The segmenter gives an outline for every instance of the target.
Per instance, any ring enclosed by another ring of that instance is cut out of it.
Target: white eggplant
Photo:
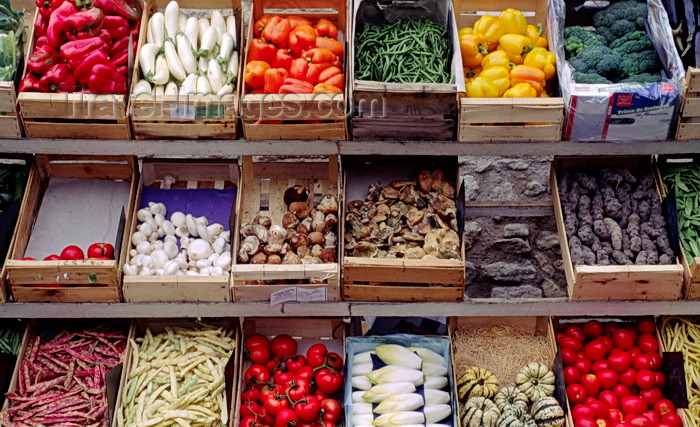
[[[178,20],[178,32],[184,32],[186,28],[187,17],[181,14],[180,13]]]
[[[424,406],[424,399],[420,394],[414,393],[408,394],[401,394],[389,397],[377,405],[372,412],[379,414],[383,414],[392,412],[407,411],[414,411]]]
[[[197,71],[197,63],[194,56],[192,48],[187,36],[184,34],[177,34],[176,39],[177,51],[180,62],[184,70],[188,75]]]
[[[197,88],[196,93],[202,95],[207,95],[211,94],[211,88],[209,84],[208,80],[206,76],[199,76],[197,80]]]
[[[170,78],[170,74],[169,70],[168,63],[164,55],[161,54],[157,56],[155,63],[155,72],[151,81],[157,85],[165,85]]]
[[[141,69],[142,74],[145,79],[150,82],[153,82],[153,77],[156,72],[155,68],[156,60],[156,56],[160,48],[157,44],[148,43],[141,47],[139,54],[139,62]]]
[[[220,96],[229,95],[233,93],[234,89],[233,85],[229,83],[223,86],[222,87],[215,95]]]
[[[217,44],[221,45],[223,36],[226,32],[226,23],[221,13],[217,10],[213,10],[211,14],[210,22],[211,20],[211,26],[215,28],[217,32]]]
[[[353,364],[352,370],[352,374],[355,375],[365,375],[371,373],[373,370],[373,365],[370,361],[370,363],[357,364]]]
[[[231,35],[233,37],[234,45],[234,50],[238,45],[237,41],[237,37],[236,20],[234,15],[231,15],[226,18],[226,25],[227,33]]]
[[[451,406],[447,404],[438,404],[436,405],[427,405],[423,408],[423,412],[425,416],[426,423],[436,423],[443,420],[452,414]]]
[[[190,44],[192,50],[195,51],[198,49],[199,24],[197,18],[193,17],[189,17],[187,20],[185,30],[184,32],[187,39]]]
[[[176,83],[172,81],[171,81],[165,86],[164,95],[177,95],[178,93],[178,88]]]
[[[152,33],[153,41],[159,48],[162,47],[165,40],[165,29],[164,14],[160,12],[155,12],[151,17],[149,21],[149,27]]]
[[[363,402],[356,402],[358,403],[353,403],[352,407],[353,415],[372,414],[372,405],[371,403]]]
[[[377,355],[382,361],[388,365],[397,365],[413,369],[420,369],[422,365],[422,359],[416,354],[403,346],[395,344],[384,344],[376,347],[375,351]]]
[[[198,71],[202,73],[206,73],[208,69],[208,62],[206,58],[202,56],[201,55],[198,59]]]
[[[180,88],[180,95],[191,95],[196,93],[196,88],[198,77],[198,75],[194,73],[190,73],[183,82]]]
[[[422,412],[412,411],[405,411],[401,412],[396,412],[383,414],[373,420],[373,425],[377,427],[393,427],[422,424],[425,422],[425,418]]]
[[[440,390],[447,386],[448,382],[447,377],[443,376],[433,376],[428,378],[427,376],[424,384],[424,388],[428,389],[435,389]]]
[[[422,370],[426,377],[435,376],[443,376],[447,375],[447,368],[442,364],[429,363],[427,362],[423,364]]]
[[[216,59],[212,58],[208,62],[207,78],[209,82],[212,93],[217,93],[224,86],[223,75],[220,65]]]
[[[136,96],[146,94],[150,94],[152,93],[152,89],[150,84],[147,80],[143,79],[142,79],[135,85],[133,91],[132,90],[132,95]]]
[[[371,354],[372,356],[373,352],[371,351],[366,351],[368,352],[359,353],[354,355],[353,360],[353,365],[363,364],[372,362]]]
[[[364,375],[359,375],[361,376],[353,376],[351,380],[351,384],[353,388],[355,388],[359,390],[369,390],[372,388],[372,384],[368,378]]]
[[[209,19],[207,18],[199,18],[198,21],[198,25],[199,29],[198,34],[198,39],[199,45],[201,45],[202,39],[203,36],[206,29],[210,26]]]
[[[166,35],[168,39],[174,40],[174,39],[179,27],[179,5],[176,0],[171,0],[168,4],[165,9],[164,16]]]
[[[365,401],[372,403],[379,403],[385,399],[394,395],[412,393],[416,391],[416,388],[414,384],[410,382],[397,382],[395,383],[388,383],[375,385],[365,392],[362,396]]]
[[[444,404],[448,404],[450,401],[450,395],[448,392],[436,389],[424,388],[425,404],[427,405]]]
[[[425,381],[425,376],[421,371],[396,365],[388,365],[370,372],[367,376],[371,382],[375,384],[399,382],[403,382],[408,381],[412,383],[416,386],[422,385]]]
[[[228,62],[226,77],[227,83],[231,83],[237,79],[239,59],[239,55],[237,51],[234,51],[231,56]]]
[[[165,41],[164,46],[165,57],[167,61],[170,74],[174,79],[178,81],[182,81],[186,78],[187,74],[181,62],[177,51],[173,41],[169,39]]]
[[[200,49],[198,51],[198,56],[208,57],[213,51],[216,45],[217,41],[217,30],[212,26],[205,29],[201,39],[200,45]]]
[[[154,89],[154,96],[157,98],[164,96],[165,91],[163,85],[156,85]]]
[[[147,31],[146,42],[149,43],[154,43],[153,37],[152,26],[150,21],[149,19],[149,23],[147,26]]]
[[[225,33],[222,38],[222,40],[218,54],[218,59],[222,66],[227,63],[233,51],[233,47],[234,41],[232,37],[229,33]]]
[[[445,361],[444,357],[437,353],[429,349],[421,347],[408,347],[408,349],[416,353],[420,357],[422,358],[424,362],[432,363],[436,364],[445,365]]]

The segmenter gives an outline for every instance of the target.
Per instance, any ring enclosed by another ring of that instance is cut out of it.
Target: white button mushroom
[[[186,225],[186,218],[184,213],[177,211],[171,215],[170,220],[175,227],[182,227]]]

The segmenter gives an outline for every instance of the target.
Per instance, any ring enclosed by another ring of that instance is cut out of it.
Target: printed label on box
[[[291,287],[289,288],[285,288],[278,291],[274,292],[270,295],[270,304],[273,306],[287,302],[296,301],[297,297],[297,287]]]
[[[288,302],[327,302],[327,288],[325,287],[314,288],[312,289],[295,287],[288,287],[272,293],[270,297],[270,303],[272,306]]]
[[[195,120],[204,119],[224,119],[224,108],[222,104],[217,104],[213,105],[207,104],[209,105],[200,105],[196,106],[195,115]]]
[[[195,120],[195,108],[193,105],[183,104],[171,104],[171,110],[170,115],[172,119],[184,119]]]

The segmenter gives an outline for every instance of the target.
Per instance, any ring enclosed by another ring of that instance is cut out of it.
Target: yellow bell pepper
[[[527,83],[518,83],[506,91],[503,95],[504,98],[531,98],[537,96],[536,90],[531,86]]]
[[[505,52],[510,62],[515,66],[515,65],[519,65],[523,63],[523,56],[520,54],[515,54]]]
[[[543,28],[542,24],[533,25],[529,24],[526,29],[526,36],[531,40],[531,44],[535,47],[541,47],[548,48],[548,42],[546,38],[542,36]]]
[[[530,65],[543,71],[545,76],[545,81],[550,79],[556,74],[556,58],[555,54],[548,51],[544,48],[540,47],[536,47],[524,57],[523,65]]]
[[[533,49],[533,46],[530,39],[523,35],[510,33],[502,35],[499,39],[499,49],[504,51],[510,55],[521,55],[526,53]]]
[[[529,65],[516,65],[510,72],[511,87],[512,87],[520,83],[528,83],[536,92],[537,97],[543,90],[545,82],[545,76],[544,71]]]
[[[464,33],[459,36],[460,49],[463,63],[463,67],[470,67],[479,66],[484,56],[487,52],[485,47],[482,45],[486,43],[483,35],[476,33]]]
[[[509,8],[504,10],[500,13],[498,17],[505,25],[508,33],[513,33],[522,35],[526,35],[527,25],[526,19],[524,15],[520,10]]]
[[[465,83],[469,83],[469,82],[474,80],[482,71],[482,67],[478,66],[474,67],[463,67],[463,70],[465,78]]]
[[[496,66],[483,70],[478,76],[483,77],[489,80],[497,87],[498,91],[498,96],[502,96],[510,86],[510,81],[509,68],[504,67],[500,66]]]
[[[471,27],[462,27],[458,32],[458,37],[460,37],[465,34],[473,34],[474,32],[473,28]]]
[[[500,37],[508,32],[504,23],[497,17],[490,15],[484,15],[476,21],[473,27],[475,33],[483,34],[487,44],[487,50],[492,51],[496,49]]]
[[[486,55],[485,55],[481,63],[482,68],[485,69],[498,66],[504,67],[508,69],[512,68],[515,64],[511,62],[508,56],[505,51],[501,50],[496,50]]]
[[[495,84],[488,79],[480,76],[478,76],[472,81],[467,84],[467,96],[471,98],[495,98],[499,96],[499,91]]]

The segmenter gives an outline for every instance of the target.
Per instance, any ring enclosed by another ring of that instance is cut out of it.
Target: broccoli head
[[[642,73],[637,75],[627,77],[621,80],[620,79],[620,83],[654,83],[661,82],[663,79],[660,73],[653,74],[649,73]]]
[[[622,78],[634,76],[645,73],[653,74],[657,74],[661,71],[662,65],[657,53],[653,50],[645,50],[647,51],[638,52],[625,55],[620,65],[621,70],[620,73]]]
[[[623,58],[606,46],[589,46],[583,48],[578,55],[571,60],[570,64],[577,72],[586,73],[594,73],[613,81],[618,75],[620,71],[620,64]]]
[[[564,47],[567,59],[574,57],[586,46],[605,46],[606,42],[605,38],[591,31],[589,31],[580,26],[571,26],[564,29]]]
[[[640,30],[635,30],[615,40],[608,45],[611,49],[614,49],[621,46],[623,44],[628,41],[634,40],[649,39],[649,37],[646,31]]]
[[[596,28],[596,32],[606,38],[609,44],[635,30],[644,30],[647,13],[647,5],[633,0],[626,0],[613,3],[606,8],[597,12],[593,17],[593,24]]]
[[[593,73],[582,73],[577,71],[575,74],[574,79],[576,83],[587,84],[611,84],[611,81],[597,74]]]
[[[623,56],[634,53],[637,53],[654,49],[651,41],[648,36],[638,40],[630,40],[625,42],[621,45],[611,49],[616,52]]]

